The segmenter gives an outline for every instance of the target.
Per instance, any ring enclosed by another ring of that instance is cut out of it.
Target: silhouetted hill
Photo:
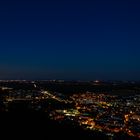
[[[70,123],[66,123],[60,124],[57,122],[49,119],[47,114],[43,113],[26,113],[22,112],[18,113],[14,113],[10,112],[12,113],[5,113],[1,114],[1,133],[4,139],[10,138],[11,139],[19,139],[23,138],[28,139],[37,139],[41,140],[48,139],[56,139],[54,138],[61,139],[76,139],[74,138],[83,139],[90,139],[95,138],[100,139],[107,139],[101,134],[93,133],[86,131],[85,131],[81,128],[75,125],[76,126],[72,126]]]
[[[0,133],[3,140],[9,139],[13,140],[26,139],[36,139],[40,140],[55,139],[61,139],[59,140],[66,139],[78,139],[91,140],[95,139],[100,140],[106,140],[108,139],[107,136],[102,133],[93,131],[83,130],[80,126],[76,125],[71,125],[73,124],[67,121],[62,123],[61,123],[49,119],[47,113],[31,112],[10,112],[8,113],[1,113],[1,118],[0,116],[1,122],[1,128]],[[114,138],[114,140],[136,140],[134,138],[122,133],[118,133]]]

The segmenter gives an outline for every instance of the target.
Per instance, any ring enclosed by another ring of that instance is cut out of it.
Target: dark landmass
[[[76,126],[70,125],[72,124],[67,122],[62,124],[61,124],[55,121],[49,119],[47,114],[34,112],[24,112],[20,113],[16,112],[9,112],[11,113],[1,114],[1,137],[3,137],[3,139],[36,139],[40,140],[55,139],[79,139],[90,140],[95,139],[108,140],[108,137],[104,134],[99,132],[87,131],[89,130],[86,131],[75,125]],[[119,133],[115,138],[114,136],[114,140],[122,140],[126,139],[129,140],[133,140],[134,138],[124,134]],[[135,140],[137,140],[136,137]]]

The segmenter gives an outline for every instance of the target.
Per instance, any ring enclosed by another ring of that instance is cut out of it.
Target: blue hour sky
[[[0,3],[0,79],[62,79],[73,80],[71,79],[90,80],[98,79],[105,80],[140,80],[140,25],[140,2],[133,0],[65,0],[25,0],[1,0]]]

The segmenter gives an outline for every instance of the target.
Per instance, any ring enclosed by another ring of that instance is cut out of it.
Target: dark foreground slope
[[[79,139],[89,140],[98,139],[104,140],[109,139],[107,136],[101,133],[97,132],[86,131],[81,128],[78,126],[72,126],[72,125],[67,123],[61,124],[55,121],[49,119],[47,114],[43,113],[36,113],[32,112],[24,113],[11,112],[9,113],[1,113],[0,116],[1,121],[0,128],[1,126],[0,133],[0,137],[4,140],[8,139],[11,140],[30,139],[36,139],[40,140],[55,139],[65,140],[70,139]],[[119,139],[122,140],[126,139],[128,140],[132,140],[135,138],[128,137],[124,135],[120,134],[115,138],[113,139],[115,140]]]
[[[77,126],[73,126],[69,124],[60,124],[57,122],[50,120],[45,113],[17,113],[13,112],[15,113],[6,113],[1,114],[1,138],[2,136],[4,140],[7,139],[37,139],[41,140],[50,139],[76,139],[74,138],[83,139],[94,139],[92,138],[99,139],[107,139],[101,134],[96,134],[85,131],[79,127]]]

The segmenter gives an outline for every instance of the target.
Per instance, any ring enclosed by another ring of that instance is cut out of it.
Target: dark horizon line
[[[0,81],[70,81],[85,82],[99,82],[97,81],[102,82],[140,82],[140,80],[122,80],[124,79],[116,80],[111,80],[107,79],[109,80],[98,79],[94,79],[90,80],[92,79],[87,80],[79,79],[44,79],[42,78],[28,79],[23,78],[19,79],[15,79],[17,78],[13,79],[15,78],[11,79],[5,78],[7,79],[2,78],[1,80],[0,78]]]

